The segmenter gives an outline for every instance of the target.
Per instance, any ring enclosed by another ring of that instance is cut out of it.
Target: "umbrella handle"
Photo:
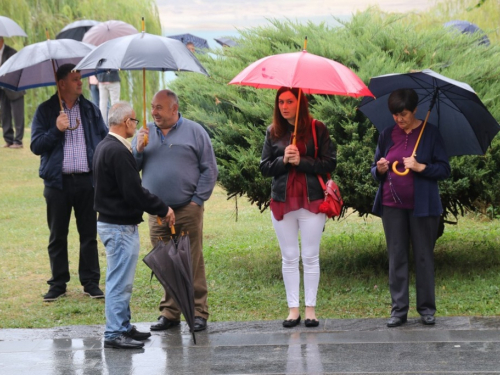
[[[428,120],[430,114],[430,110],[429,110],[424,121],[423,125],[416,143],[413,151],[412,156],[415,157],[416,155],[416,151],[423,133]],[[396,166],[400,162],[396,161],[392,164],[392,168],[393,172],[399,176],[404,176],[408,174],[410,170],[411,169],[407,169],[403,172],[397,171]]]
[[[158,225],[162,225],[162,222],[160,217],[158,215],[156,218]],[[174,235],[176,234],[175,228],[172,224],[171,229],[171,234]]]
[[[143,128],[145,129],[147,128],[146,115],[146,71],[144,67],[143,70]],[[145,148],[148,144],[148,134],[144,134],[144,138],[143,140],[144,146]],[[144,26],[144,18],[143,20],[143,28]]]

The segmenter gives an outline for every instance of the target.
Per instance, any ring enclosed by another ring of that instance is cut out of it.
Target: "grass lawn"
[[[84,295],[78,280],[78,236],[73,218],[69,238],[71,279],[66,297],[53,303],[43,303],[42,296],[48,289],[46,281],[51,276],[47,251],[48,235],[43,194],[43,182],[38,176],[39,158],[29,151],[29,131],[23,150],[0,149],[0,232],[2,260],[0,264],[0,328],[33,328],[104,323],[104,301],[91,299]],[[218,187],[206,205],[204,229],[204,254],[206,263],[211,321],[240,321],[284,319],[287,314],[284,286],[282,281],[280,254],[268,211],[262,213],[243,198],[236,200],[227,200],[224,190]],[[390,309],[385,242],[380,220],[376,217],[360,218],[354,213],[339,221],[329,220],[326,225],[321,248],[321,277],[318,295],[317,315],[321,318],[346,318],[389,317]],[[500,314],[499,292],[500,282],[500,222],[470,216],[460,219],[457,226],[447,226],[436,247],[436,289],[438,316],[453,316],[462,315],[491,316]],[[150,271],[141,259],[150,249],[147,224],[140,224],[141,250],[131,305],[134,322],[154,322],[158,315],[157,306],[162,294],[162,288],[155,279],[150,282]],[[103,288],[106,263],[104,247],[98,242],[102,273],[101,284]],[[410,316],[416,316],[414,281],[412,276]]]

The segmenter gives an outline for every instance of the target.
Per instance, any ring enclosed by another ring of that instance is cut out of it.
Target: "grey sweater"
[[[214,188],[218,173],[215,156],[209,136],[200,124],[184,118],[180,115],[179,120],[162,140],[162,133],[154,123],[148,123],[149,133],[149,142],[142,153],[137,152],[136,146],[137,142],[136,136],[132,142],[133,154],[136,160],[138,167],[142,172],[142,183],[145,188],[162,199],[164,203],[174,209],[188,204],[192,201],[202,206],[204,201],[208,200]]]

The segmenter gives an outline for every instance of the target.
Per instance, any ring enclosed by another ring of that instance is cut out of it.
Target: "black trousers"
[[[389,258],[389,280],[392,303],[391,316],[402,317],[407,315],[409,308],[409,263],[410,241],[413,251],[416,276],[416,300],[417,310],[420,315],[434,315],[436,311],[435,296],[434,265],[434,248],[437,237],[439,222],[439,217],[413,217],[413,210],[395,208],[384,205],[382,219],[386,240]]]
[[[63,175],[63,190],[45,187],[44,192],[47,208],[47,220],[50,232],[48,250],[52,275],[47,283],[56,290],[66,290],[66,284],[70,279],[68,256],[68,240],[67,240],[72,209],[74,209],[77,227],[80,238],[79,261],[78,272],[81,285],[85,286],[93,284],[98,285],[100,280],[100,271],[97,244],[97,215],[93,208],[94,198],[94,191],[92,183],[92,174],[85,174]]]
[[[3,132],[3,137],[6,143],[10,145],[13,144],[22,144],[23,140],[25,123],[24,118],[24,96],[14,101],[9,100],[3,91],[0,95],[1,120]],[[12,119],[14,120],[15,132],[12,124]]]

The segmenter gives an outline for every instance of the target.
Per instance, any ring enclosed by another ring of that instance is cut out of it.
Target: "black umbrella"
[[[222,46],[230,47],[234,47],[238,45],[238,43],[231,39],[226,37],[222,37],[218,38],[214,38],[214,40]]]
[[[444,140],[447,156],[470,155],[484,155],[494,137],[500,130],[500,126],[487,109],[474,91],[468,84],[451,79],[427,69],[419,72],[404,74],[389,74],[372,78],[368,87],[376,98],[364,97],[358,109],[367,116],[379,131],[394,125],[394,120],[388,108],[387,101],[389,96],[394,90],[402,88],[412,88],[418,93],[419,100],[416,117],[425,118],[429,123],[438,127]]]
[[[196,47],[194,48],[203,49],[208,49],[209,47],[207,40],[203,38],[187,33],[186,34],[182,34],[167,36],[169,38],[175,39],[180,41],[185,45],[190,42]]]
[[[79,41],[83,41],[82,40],[85,34],[89,29],[96,25],[100,23],[99,21],[91,20],[78,20],[67,25],[56,35],[56,39],[71,39]]]
[[[454,20],[448,22],[444,24],[445,27],[450,28],[459,32],[463,34],[468,34],[473,35],[479,33],[475,35],[481,36],[479,39],[479,45],[485,44],[483,45],[489,46],[490,42],[486,34],[476,25],[470,22],[462,20]]]
[[[143,260],[152,271],[166,291],[172,296],[182,313],[190,329],[195,345],[196,341],[194,330],[194,319],[195,315],[194,294],[189,236],[183,232],[181,235],[175,235],[175,231],[172,226],[172,238],[166,243],[160,239],[151,252],[146,255]]]

